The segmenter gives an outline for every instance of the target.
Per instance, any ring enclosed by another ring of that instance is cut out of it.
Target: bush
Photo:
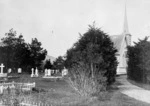
[[[108,85],[112,84],[115,80],[116,71],[117,65],[117,61],[115,55],[115,54],[117,51],[114,47],[114,46],[109,37],[109,36],[102,31],[98,28],[95,28],[94,24],[93,26],[90,26],[89,30],[83,35],[84,36],[80,35],[80,39],[74,44],[72,48],[67,51],[66,59],[65,63],[65,67],[69,70],[69,76],[70,76],[69,80],[71,85],[82,95],[92,95],[95,93],[97,93],[106,88],[106,85]]]
[[[128,50],[127,55],[129,60],[128,61],[128,65],[127,72],[128,78],[133,80],[136,81],[146,83],[150,82],[150,78],[149,80],[150,76],[150,42],[146,40],[148,40],[148,37],[144,38],[146,39],[141,40],[140,39],[138,43],[135,43],[135,45],[130,47],[128,47]]]
[[[71,69],[69,74],[71,75],[68,75],[72,77],[68,77],[68,82],[72,87],[73,88],[82,96],[92,96],[92,95],[100,93],[101,91],[105,91],[106,89],[106,77],[101,76],[103,75],[97,74],[100,76],[93,77],[95,78],[89,77],[89,74],[85,72],[87,71],[88,72],[87,70],[89,70],[89,67],[84,66],[80,66],[77,68],[75,67]]]

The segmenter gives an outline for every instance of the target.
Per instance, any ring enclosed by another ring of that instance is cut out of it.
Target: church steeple
[[[129,34],[128,24],[127,15],[126,7],[126,3],[125,2],[125,7],[124,20],[123,33],[125,34]]]
[[[125,7],[124,20],[123,32],[123,36],[124,35],[127,42],[127,45],[131,45],[131,34],[129,33],[128,24],[127,16],[126,5],[126,1],[125,3]]]

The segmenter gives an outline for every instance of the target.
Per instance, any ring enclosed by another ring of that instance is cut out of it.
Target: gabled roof
[[[117,53],[118,55],[121,48],[122,43],[124,38],[124,34],[120,34],[122,35],[116,35],[110,36],[110,38],[114,44],[114,46],[118,51]]]

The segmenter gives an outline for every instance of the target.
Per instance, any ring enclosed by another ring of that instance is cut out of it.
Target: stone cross
[[[3,74],[3,68],[5,67],[2,63],[0,66],[1,70],[0,74]]]

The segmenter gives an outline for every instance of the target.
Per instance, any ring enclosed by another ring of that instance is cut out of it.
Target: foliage
[[[90,96],[100,93],[101,91],[105,91],[106,89],[106,77],[102,77],[104,76],[100,73],[98,74],[94,77],[95,78],[89,77],[89,74],[85,72],[88,71],[89,71],[90,67],[88,65],[84,65],[84,66],[75,67],[71,69],[69,74],[70,74],[71,77],[69,77],[69,81],[68,82],[70,86],[71,84],[71,87],[75,89],[81,96]]]
[[[51,59],[47,60],[46,61],[44,67],[44,69],[52,69],[52,65],[53,66],[50,60]]]
[[[56,69],[60,71],[61,72],[64,68],[64,60],[62,56],[60,56],[54,61],[53,65],[53,69]]]
[[[90,27],[89,30],[82,36],[80,33],[80,39],[74,44],[72,48],[67,51],[66,59],[65,63],[65,67],[69,70],[70,73],[72,72],[74,74],[70,74],[70,75],[73,82],[75,81],[72,78],[85,74],[82,76],[85,76],[89,80],[95,83],[96,87],[100,86],[98,85],[103,85],[103,81],[104,82],[109,85],[115,81],[116,69],[117,65],[117,61],[115,55],[115,54],[117,51],[114,47],[114,46],[109,37],[109,36],[98,28],[95,28],[94,24],[93,26],[88,26]],[[76,81],[78,85],[79,86],[81,87],[79,83]],[[75,78],[79,80],[81,79],[79,78]],[[82,78],[85,80],[87,79]],[[97,78],[101,77],[100,78],[100,79]],[[82,82],[80,83],[85,83],[83,82]],[[97,84],[98,83],[100,84]]]
[[[37,38],[36,38],[32,39],[32,41],[30,45],[29,43],[30,57],[30,63],[31,67],[37,67],[41,66],[42,62],[45,58],[46,54],[47,56],[47,51],[46,50],[42,50],[44,49],[40,46],[42,45],[41,42],[38,41]]]
[[[16,37],[16,32],[12,29],[7,33],[6,33],[4,38],[2,38],[2,41],[5,46],[0,47],[1,52],[2,54],[1,59],[2,57],[1,63],[4,63],[7,68],[14,67],[12,68],[20,67],[22,65],[23,61],[22,61],[25,56],[26,45],[22,35],[19,35],[19,37]]]
[[[146,38],[142,40],[140,40],[140,38],[138,43],[133,43],[136,45],[129,47],[128,46],[128,51],[127,55],[129,60],[128,61],[128,67],[127,71],[128,77],[129,78],[136,81],[143,82],[145,83],[150,82],[150,42],[148,41],[148,37],[144,37]]]
[[[1,52],[0,58],[0,62],[5,64],[6,69],[11,68],[14,70],[17,70],[17,68],[22,68],[27,71],[28,68],[35,67],[39,67],[41,64],[42,60],[44,60],[47,53],[48,52],[41,47],[41,42],[39,42],[36,38],[32,40],[31,44],[26,43],[22,35],[20,34],[18,37],[16,32],[12,28],[8,33],[6,33],[4,38],[2,38],[2,42],[4,45],[5,46],[0,46],[0,54]]]

